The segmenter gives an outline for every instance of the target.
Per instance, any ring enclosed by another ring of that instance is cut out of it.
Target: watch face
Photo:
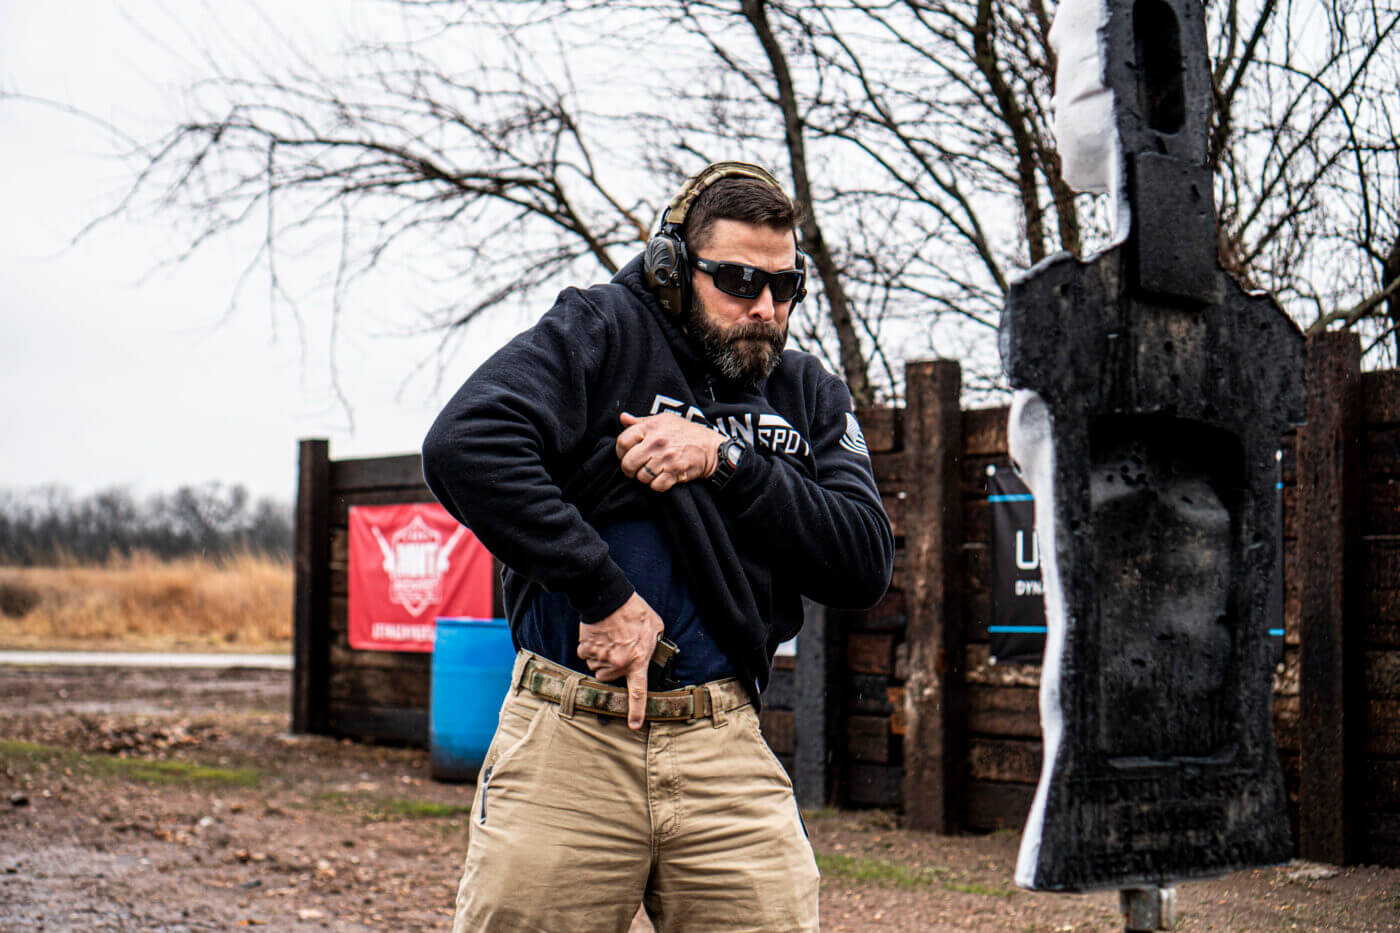
[[[725,444],[724,457],[730,466],[737,466],[738,462],[742,455],[743,449],[739,444],[731,440]]]

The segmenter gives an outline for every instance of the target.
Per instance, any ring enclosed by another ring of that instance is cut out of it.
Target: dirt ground
[[[272,671],[28,668],[0,666],[0,927],[5,931],[217,930],[264,926],[274,930],[410,931],[449,928],[472,788],[430,781],[426,751],[288,735],[289,673]],[[1120,931],[1116,894],[1068,896],[1022,892],[1011,883],[1017,835],[942,837],[899,829],[896,815],[879,811],[808,813],[807,822],[823,871],[822,928],[835,931]],[[1400,870],[1293,864],[1179,887],[1177,929],[1221,931],[1400,930]],[[650,929],[640,917],[633,930]]]

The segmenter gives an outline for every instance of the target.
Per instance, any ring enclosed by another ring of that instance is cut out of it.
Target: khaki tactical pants
[[[465,870],[458,893],[454,931],[544,931],[550,933],[627,930],[641,902],[658,931],[801,931],[818,929],[818,871],[799,816],[788,777],[762,737],[752,705],[688,722],[648,722],[636,733],[622,720],[579,709],[569,710],[519,687],[526,652],[522,652],[483,766],[471,815]]]

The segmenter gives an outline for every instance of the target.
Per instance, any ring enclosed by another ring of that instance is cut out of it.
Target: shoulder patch
[[[847,421],[847,429],[840,441],[840,446],[845,449],[860,456],[869,457],[869,450],[859,424],[853,413],[847,412],[845,417]]]

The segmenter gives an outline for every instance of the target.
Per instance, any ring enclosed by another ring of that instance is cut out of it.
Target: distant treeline
[[[77,498],[65,487],[44,487],[20,491],[0,490],[0,563],[30,565],[66,562],[98,563],[146,552],[165,559],[193,556],[217,557],[247,551],[283,558],[290,557],[293,540],[292,506],[266,497],[254,500],[244,486],[215,484],[181,487],[171,493],[152,494],[138,499],[129,489],[117,487]]]

